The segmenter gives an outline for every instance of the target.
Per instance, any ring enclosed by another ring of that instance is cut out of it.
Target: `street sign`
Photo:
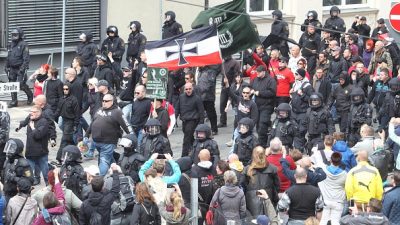
[[[2,94],[4,93],[19,92],[20,88],[20,83],[18,82],[9,82],[7,83],[0,83],[0,93]]]
[[[389,14],[389,21],[392,27],[395,31],[400,32],[400,3],[396,3],[398,4],[393,5]]]
[[[168,74],[168,70],[165,68],[153,68],[149,67],[147,70],[147,76],[148,80],[146,86],[146,96],[147,98],[160,99],[166,99],[167,97],[167,92]]]

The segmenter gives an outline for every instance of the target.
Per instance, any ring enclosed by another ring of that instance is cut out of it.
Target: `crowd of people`
[[[310,11],[301,29],[303,33],[298,43],[289,46],[289,32],[280,10],[273,11],[272,34],[280,38],[269,43],[245,50],[242,64],[231,57],[225,58],[223,64],[169,71],[167,99],[146,99],[146,86],[148,79],[145,49],[146,38],[138,21],[131,21],[127,49],[115,25],[106,29],[107,37],[98,48],[90,31],[84,31],[78,36],[81,40],[70,68],[65,70],[63,82],[59,79],[58,69],[45,63],[28,78],[26,72],[29,66],[29,50],[22,30],[18,28],[11,32],[6,71],[10,81],[19,81],[21,90],[27,93],[30,113],[19,125],[16,132],[26,127],[26,142],[10,136],[10,114],[0,111],[0,167],[2,171],[2,194],[0,198],[0,212],[4,211],[3,224],[155,224],[189,224],[196,218],[199,224],[227,224],[229,220],[239,224],[281,225],[371,224],[400,224],[400,157],[400,80],[397,76],[400,65],[399,48],[389,34],[382,18],[377,21],[378,25],[370,35],[371,28],[366,24],[366,17],[357,17],[348,31],[337,6],[330,9],[331,17],[322,25],[315,11]],[[232,138],[226,144],[231,149],[226,159],[221,156],[218,143],[214,139],[218,129],[229,125],[227,113],[231,107],[234,112]],[[170,38],[183,32],[174,12],[168,10],[165,14],[162,39]],[[182,129],[183,141],[180,158],[173,154],[169,137],[179,125]],[[191,212],[191,181],[196,177],[198,181],[198,208]],[[215,107],[217,78],[221,74],[219,122]],[[82,158],[94,159],[98,151],[98,166],[82,167]],[[55,161],[49,162],[49,146],[59,146]],[[46,185],[45,190],[31,194],[32,187],[40,184],[42,177]],[[9,107],[18,107],[17,93],[13,93]],[[62,132],[61,143],[57,143],[57,128]],[[34,83],[32,92],[26,83],[29,79]],[[87,112],[90,116],[90,123],[82,115]],[[116,151],[117,145],[123,148],[123,154]],[[121,67],[124,54],[127,66]]]

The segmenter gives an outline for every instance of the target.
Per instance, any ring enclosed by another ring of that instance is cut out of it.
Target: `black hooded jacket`
[[[331,95],[331,97],[328,103],[328,106],[331,106],[336,100],[336,108],[338,112],[348,111],[350,110],[351,102],[351,94],[353,87],[354,86],[350,84],[350,79],[348,74],[346,73],[348,72],[342,72],[339,77],[339,79],[344,79],[345,83],[342,85],[338,85],[333,91]]]
[[[67,95],[63,95],[58,104],[57,109],[55,115],[56,117],[61,116],[63,119],[74,120],[74,125],[77,126],[79,125],[80,115],[81,115],[80,111],[80,107],[78,102],[76,98],[71,92],[71,85],[67,83],[66,85],[69,87],[69,92]]]
[[[127,48],[126,59],[129,64],[131,59],[133,62],[136,58],[139,62],[140,60],[140,53],[144,50],[147,40],[146,36],[141,33],[141,23],[138,21],[132,21],[131,23],[135,24],[136,28],[136,31],[129,34],[128,41],[128,46]]]
[[[51,109],[55,112],[57,108],[59,100],[63,97],[63,84],[61,80],[59,79],[48,79],[50,80],[46,80],[44,84],[45,90],[44,88],[44,93],[46,97],[47,102]]]
[[[81,32],[86,35],[86,41],[84,42],[79,43],[76,50],[76,54],[81,57],[82,61],[83,59],[83,64],[85,67],[89,67],[89,66],[94,68],[96,64],[96,56],[98,53],[98,46],[94,43],[93,38],[93,34],[89,31],[83,31],[85,32]]]
[[[113,172],[112,178],[113,178],[111,190],[104,190],[100,192],[90,192],[87,200],[84,201],[81,206],[79,218],[79,224],[84,225],[89,225],[91,215],[95,212],[100,213],[103,224],[110,224],[111,207],[114,200],[119,197],[120,187],[120,183],[119,179],[118,172]]]
[[[174,12],[172,11],[168,11],[164,14],[167,16],[168,14],[171,17],[169,21],[165,21],[163,26],[162,29],[162,39],[166,39],[180,34],[183,33],[182,25],[179,23],[175,21],[176,16]]]
[[[15,41],[11,41],[8,45],[7,48],[8,54],[5,68],[19,68],[20,71],[24,71],[28,69],[29,67],[30,57],[28,45],[24,40],[24,33],[22,29],[20,28],[15,28],[18,30],[19,34],[19,39]]]
[[[113,75],[113,71],[108,64],[103,64],[105,65],[101,65],[96,68],[94,75],[99,81],[102,80],[106,80],[111,86],[114,82]]]
[[[237,154],[239,158],[239,161],[243,162],[243,163],[246,167],[251,161],[252,155],[252,151],[255,147],[259,145],[258,139],[257,138],[253,133],[254,126],[254,122],[252,119],[248,118],[245,117],[239,121],[239,124],[243,124],[248,126],[249,128],[248,132],[244,134],[240,133],[240,134],[236,139],[235,141],[233,153]]]

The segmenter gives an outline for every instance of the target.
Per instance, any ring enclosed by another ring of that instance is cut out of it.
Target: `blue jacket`
[[[397,186],[390,190],[384,195],[382,203],[383,208],[382,211],[384,215],[388,218],[391,224],[400,224],[400,186]]]
[[[181,175],[181,171],[179,165],[173,160],[168,160],[168,162],[170,165],[172,169],[172,173],[174,173],[170,176],[162,176],[162,180],[167,184],[176,184],[179,182]],[[139,177],[142,182],[146,181],[145,180],[145,176],[144,175],[147,170],[151,168],[154,161],[153,159],[150,159],[144,163],[139,171]]]
[[[314,171],[307,169],[307,180],[306,182],[314,186],[318,187],[318,183],[326,179],[326,174],[323,170],[322,168],[317,167]],[[286,159],[282,158],[280,159],[280,163],[282,166],[282,171],[285,176],[292,182],[292,185],[296,183],[295,176],[294,178],[295,170],[291,170],[290,167],[289,163]]]
[[[5,196],[2,194],[0,194],[0,225],[2,225],[6,222],[2,219],[3,217],[3,212],[5,211],[6,205]]]
[[[341,153],[342,157],[342,162],[346,167],[346,172],[347,172],[352,168],[357,165],[357,162],[354,154],[348,146],[346,142],[344,141],[335,141],[337,142],[333,145],[332,149],[334,152],[338,152]]]

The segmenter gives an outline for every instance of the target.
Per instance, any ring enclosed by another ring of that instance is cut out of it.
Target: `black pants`
[[[24,91],[27,96],[28,100],[28,101],[32,102],[33,98],[33,94],[29,87],[26,83],[27,79],[26,70],[24,74],[20,74],[19,72],[19,68],[11,68],[8,79],[9,79],[9,82],[19,82],[20,84],[20,90]],[[13,103],[18,101],[17,96],[18,93],[16,92],[12,92],[11,95]]]
[[[294,147],[296,148],[300,148],[299,150],[303,152],[304,152],[306,142],[305,133],[303,134],[301,134],[294,137]],[[305,119],[306,115],[306,113],[298,113],[292,112],[292,114],[291,118],[300,126],[302,125],[302,121]],[[304,129],[307,130],[307,129],[308,128]],[[308,127],[308,124],[307,125]]]
[[[182,130],[184,134],[182,152],[181,157],[188,156],[191,149],[193,145],[194,139],[194,132],[199,122],[199,120],[187,120],[182,122]]]
[[[307,63],[307,70],[310,75],[310,83],[312,83],[313,77],[314,74],[316,69],[316,65],[317,61],[316,60],[316,56],[309,56],[311,57],[306,57]]]
[[[68,145],[75,145],[73,138],[74,130],[74,120],[68,119],[63,118],[63,133],[59,149],[57,153],[56,159],[59,161],[62,161],[62,149]]]
[[[211,130],[214,132],[218,132],[217,121],[217,116],[215,106],[215,102],[213,101],[203,101],[204,108],[207,114],[208,118],[210,121],[211,126]]]
[[[271,108],[267,109],[263,109],[259,110],[259,115],[257,129],[259,142],[261,146],[266,147],[267,147],[268,143],[268,136],[269,130],[271,127],[271,116],[273,112],[273,109]]]
[[[227,112],[226,114],[225,110],[229,97],[229,90],[225,88],[223,88],[221,89],[220,98],[220,123],[226,125],[227,123]]]
[[[340,132],[341,132],[345,133],[347,129],[348,125],[348,121],[349,111],[341,111],[339,112],[338,110],[337,114],[339,115],[339,122]]]
[[[285,103],[289,103],[290,101],[290,97],[283,96],[279,96],[279,98],[277,95],[276,100],[276,107],[280,105],[278,104]]]

